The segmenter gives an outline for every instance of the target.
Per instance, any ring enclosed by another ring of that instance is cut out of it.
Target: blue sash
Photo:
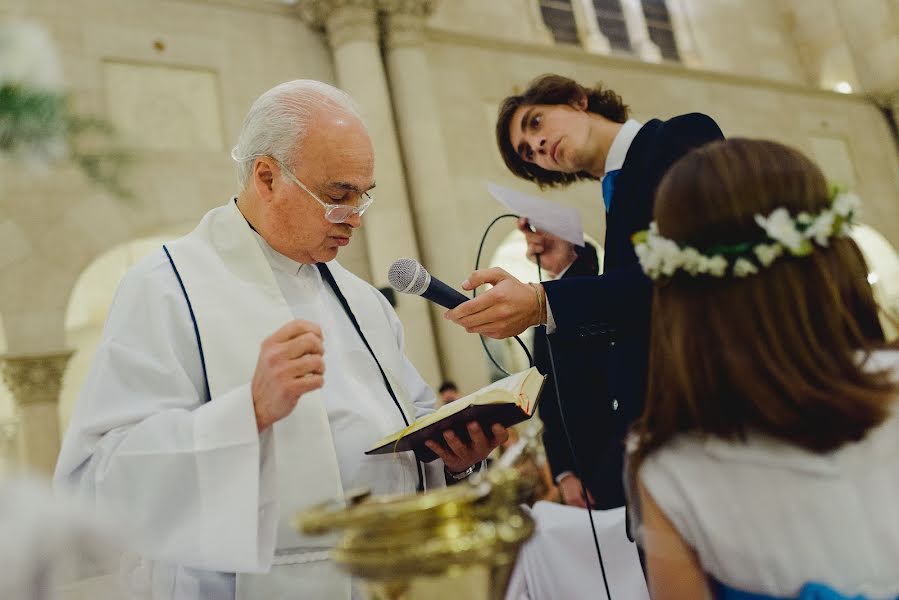
[[[777,597],[738,590],[728,587],[716,582],[715,597],[718,600],[869,600],[862,596],[845,596],[835,591],[826,585],[815,583],[808,583],[802,587],[799,593],[795,598]]]

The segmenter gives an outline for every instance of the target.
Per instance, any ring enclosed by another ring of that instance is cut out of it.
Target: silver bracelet
[[[459,481],[467,478],[473,473],[475,469],[475,465],[473,464],[465,470],[459,473],[454,473],[445,467],[445,471],[455,480]]]

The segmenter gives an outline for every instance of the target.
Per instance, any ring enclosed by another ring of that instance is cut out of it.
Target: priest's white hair
[[[316,80],[293,80],[279,85],[269,90],[256,99],[247,113],[239,135],[237,144],[231,151],[232,158],[237,162],[238,176],[241,189],[245,188],[251,177],[253,165],[257,157],[265,155],[272,157],[290,168],[294,167],[293,158],[310,124],[310,117],[320,109],[328,107],[344,111],[362,121],[357,104],[347,93],[331,85]]]

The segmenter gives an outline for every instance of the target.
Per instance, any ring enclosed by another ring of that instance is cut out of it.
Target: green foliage
[[[125,168],[133,162],[133,155],[117,144],[114,129],[107,121],[96,117],[74,115],[64,94],[26,89],[18,85],[2,85],[0,89],[0,152],[28,161],[51,163],[68,157],[82,170],[89,179],[119,197],[130,198],[132,193],[122,182]]]
[[[59,142],[65,134],[65,96],[49,92],[27,90],[17,85],[5,85],[0,88],[0,151],[12,154],[25,154],[34,155],[40,158],[53,158],[44,154],[53,154],[51,141]]]

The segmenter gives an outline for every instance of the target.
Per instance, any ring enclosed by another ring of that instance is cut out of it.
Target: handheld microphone
[[[468,300],[469,298],[430,275],[426,269],[415,259],[407,258],[402,258],[395,261],[391,266],[388,273],[388,279],[393,288],[398,292],[419,295],[446,308],[451,309]]]

